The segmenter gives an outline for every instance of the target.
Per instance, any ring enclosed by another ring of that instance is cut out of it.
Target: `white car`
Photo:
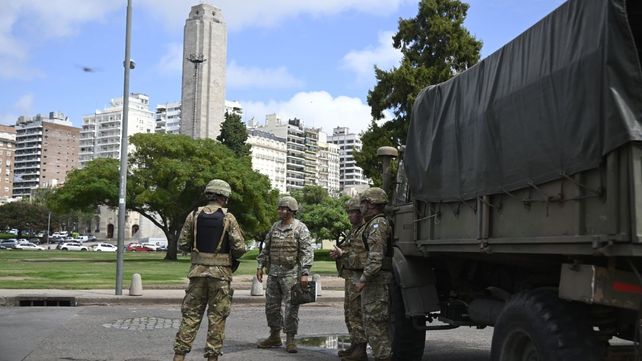
[[[146,248],[152,251],[157,251],[159,247],[157,244],[149,243],[142,243],[141,245]]]
[[[88,251],[88,247],[81,244],[82,243],[76,242],[64,242],[59,245],[59,249],[65,251],[69,250],[72,251]]]
[[[18,243],[15,248],[15,249],[24,250],[45,250],[45,248],[41,246],[39,246],[30,242],[27,242],[23,243]]]
[[[100,251],[109,252],[115,252],[117,251],[117,247],[111,244],[105,243],[99,243],[95,245],[92,248],[93,251],[102,252]]]

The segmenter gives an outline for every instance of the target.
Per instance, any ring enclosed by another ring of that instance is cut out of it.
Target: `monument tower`
[[[184,27],[184,35],[181,110],[181,133],[196,139],[203,138],[215,139],[220,133],[220,127],[224,119],[226,52],[227,54],[227,35],[226,28],[221,10],[208,4],[201,4],[192,7]]]

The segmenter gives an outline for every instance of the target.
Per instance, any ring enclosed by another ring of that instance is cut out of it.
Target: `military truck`
[[[408,135],[397,159],[397,149],[382,147],[384,186],[392,197],[387,212],[393,224],[394,268],[393,306],[395,333],[393,348],[397,360],[420,360],[428,331],[458,327],[494,327],[490,354],[493,361],[593,361],[621,355],[630,360],[640,339],[642,272],[642,71],[640,63],[642,44],[642,2],[621,0],[569,0],[521,35],[479,63],[446,82],[426,88],[418,96],[412,111]],[[620,338],[624,346],[614,346]]]

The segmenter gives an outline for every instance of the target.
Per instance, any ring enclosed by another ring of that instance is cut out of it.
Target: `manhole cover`
[[[103,327],[116,329],[138,331],[147,331],[157,329],[167,329],[171,328],[178,329],[180,325],[180,319],[168,319],[152,317],[138,317],[136,318],[122,319],[109,323],[103,324]]]

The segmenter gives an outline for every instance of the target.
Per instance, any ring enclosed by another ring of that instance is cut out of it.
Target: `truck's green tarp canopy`
[[[641,1],[609,0],[570,0],[524,33],[470,69],[444,83],[426,88],[418,97],[413,107],[411,123],[406,144],[405,165],[412,193],[416,199],[426,201],[454,201],[513,190],[553,180],[598,166],[607,153],[628,142],[642,140],[642,76],[639,53],[642,30]]]

